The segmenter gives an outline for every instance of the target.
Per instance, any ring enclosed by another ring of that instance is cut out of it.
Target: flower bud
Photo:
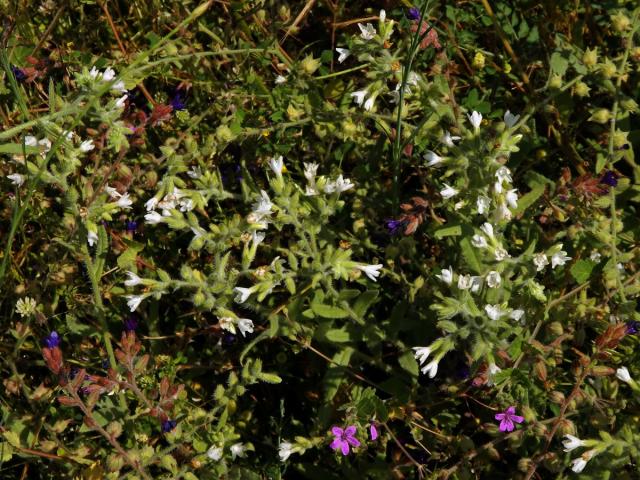
[[[558,429],[558,436],[563,436],[567,434],[575,435],[576,431],[573,422],[567,419],[562,419],[559,424]]]
[[[588,68],[594,67],[597,63],[597,59],[598,55],[597,52],[597,48],[592,49],[594,50],[588,49],[586,50],[583,55],[582,60],[585,66],[590,67]]]
[[[279,9],[278,14],[280,18],[283,22],[288,22],[291,16],[290,10],[288,6],[284,5],[281,5]]]
[[[575,95],[582,98],[585,97],[589,97],[590,88],[586,83],[582,82],[577,82],[574,87],[573,90],[574,95]]]
[[[123,429],[122,424],[116,421],[112,421],[107,425],[106,430],[113,438],[115,438],[119,437],[122,433]]]
[[[623,110],[633,113],[637,113],[639,109],[637,102],[631,98],[626,98],[621,101],[620,104]]]
[[[225,143],[230,142],[235,139],[235,135],[227,125],[221,124],[216,130],[215,134],[217,139],[221,142]]]
[[[616,65],[607,58],[603,64],[600,64],[599,68],[601,72],[605,78],[610,79],[617,73],[617,70]]]
[[[522,458],[518,460],[518,462],[517,466],[519,471],[525,473],[530,469],[533,463],[531,459],[529,458]]]
[[[472,64],[473,67],[478,70],[484,68],[485,64],[485,59],[484,55],[480,52],[477,52],[474,57]]]
[[[562,86],[562,77],[559,75],[554,74],[551,78],[549,82],[549,87],[555,89],[560,89]]]
[[[613,146],[616,148],[621,148],[628,144],[628,133],[630,132],[624,132],[620,130],[616,130],[613,136]]]
[[[615,31],[621,33],[625,31],[630,27],[631,23],[630,19],[620,10],[617,14],[611,17],[611,23]]]
[[[300,65],[304,72],[310,75],[312,74],[320,67],[321,63],[320,59],[314,59],[312,54],[305,56]]]
[[[548,328],[549,332],[556,336],[561,336],[564,332],[562,324],[559,322],[555,321],[555,322],[550,323],[547,328]]]
[[[610,121],[611,117],[611,112],[607,109],[602,108],[594,112],[588,120],[591,121],[601,124],[604,124]]]
[[[552,402],[556,404],[561,404],[565,401],[565,396],[562,392],[553,390],[555,391],[550,392],[549,396],[549,400]]]
[[[538,436],[541,437],[546,436],[547,432],[547,428],[544,424],[540,423],[536,423],[533,428],[534,433]]]

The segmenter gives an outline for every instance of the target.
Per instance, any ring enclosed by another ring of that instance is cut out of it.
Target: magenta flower
[[[371,423],[370,426],[370,432],[371,440],[374,441],[378,438],[378,432],[375,423]]]
[[[350,451],[350,446],[357,447],[361,445],[359,441],[354,436],[356,432],[356,426],[352,425],[344,429],[334,426],[332,427],[331,431],[335,438],[329,446],[334,450],[340,449],[343,455],[348,455]]]
[[[513,431],[515,427],[514,422],[518,423],[522,423],[524,420],[524,418],[515,414],[515,410],[516,410],[514,406],[510,406],[505,412],[496,414],[495,419],[500,421],[499,431],[504,432],[509,432]]]

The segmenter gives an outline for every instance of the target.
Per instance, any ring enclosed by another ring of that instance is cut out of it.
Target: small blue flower
[[[27,76],[22,69],[18,67],[12,66],[11,69],[17,81],[21,82],[25,80]]]
[[[626,325],[626,334],[637,334],[640,330],[640,321],[628,321]]]
[[[395,235],[399,233],[407,224],[406,220],[400,220],[389,219],[385,220],[385,225],[388,230],[390,235]]]
[[[44,346],[50,349],[52,349],[58,347],[61,339],[56,331],[52,331],[43,341]]]
[[[185,98],[180,90],[176,90],[174,94],[169,103],[173,108],[174,111],[177,111],[184,110],[186,106],[186,98]]]
[[[167,433],[171,431],[175,428],[177,424],[176,420],[167,419],[162,421],[161,429],[163,433]]]
[[[126,332],[135,331],[137,328],[139,323],[137,318],[135,315],[131,315],[131,316],[124,320],[124,329]]]
[[[607,171],[602,177],[599,182],[607,185],[611,187],[616,187],[618,183],[617,176],[614,172],[611,171]]]
[[[419,20],[420,18],[420,12],[418,8],[414,7],[412,7],[407,11],[406,15],[409,20]]]
[[[135,232],[138,226],[138,222],[134,221],[126,221],[125,226],[126,231],[129,232]]]

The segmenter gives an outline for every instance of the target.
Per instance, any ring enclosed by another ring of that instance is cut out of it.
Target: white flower
[[[445,131],[442,138],[441,137],[441,142],[445,144],[448,147],[453,147],[455,146],[454,141],[458,141],[462,137],[456,136],[452,136],[449,131]]]
[[[539,253],[534,254],[533,258],[533,262],[536,267],[536,270],[539,272],[543,270],[549,263],[548,259],[545,253],[541,252]]]
[[[421,369],[421,373],[428,375],[429,378],[434,378],[437,373],[438,369],[438,360],[436,359],[427,364],[426,366]]]
[[[474,247],[479,248],[486,248],[488,245],[487,241],[484,236],[477,234],[475,234],[472,238],[471,242]]]
[[[244,445],[241,443],[236,443],[230,447],[230,450],[232,455],[232,459],[235,460],[237,456],[241,458],[246,456],[245,449]]]
[[[222,329],[230,332],[233,334],[237,333],[236,332],[235,326],[235,322],[234,318],[230,317],[223,317],[219,318],[219,324]]]
[[[507,110],[504,115],[504,121],[505,123],[508,128],[512,128],[518,121],[520,117],[520,115],[514,115],[508,110]]]
[[[324,188],[326,193],[332,193],[334,192],[341,193],[355,186],[351,183],[349,179],[344,179],[341,173],[335,182],[328,182]]]
[[[487,237],[493,238],[494,236],[494,230],[492,224],[485,222],[480,228]]]
[[[112,187],[107,184],[104,188],[104,189],[110,197],[112,199],[117,199],[121,197],[122,195],[118,192],[116,188]]]
[[[117,108],[122,108],[125,106],[125,102],[127,98],[127,95],[125,94],[116,101],[115,106]]]
[[[152,198],[148,200],[145,204],[146,210],[149,212],[155,210],[155,209],[157,206],[159,201],[157,198],[153,197]]]
[[[494,256],[497,262],[498,261],[502,261],[506,259],[511,257],[510,254],[502,247],[500,246],[495,248],[494,252]]]
[[[517,199],[518,201],[517,189],[510,189],[506,194],[506,200],[510,207],[514,209],[518,208],[517,207]]]
[[[118,199],[117,204],[120,208],[126,209],[130,209],[133,202],[132,201],[129,197],[129,193],[125,193]]]
[[[478,214],[483,214],[487,211],[488,211],[491,201],[489,198],[483,195],[479,195],[476,200],[477,210]]]
[[[129,296],[124,297],[128,299],[127,304],[130,309],[131,312],[134,312],[138,307],[144,298],[144,296],[140,295],[127,295]]]
[[[414,356],[415,356],[416,361],[417,359],[419,363],[421,366],[427,359],[432,352],[431,348],[429,347],[412,347],[415,352]]]
[[[368,23],[365,25],[358,23],[358,26],[361,32],[361,38],[367,41],[373,39],[377,33],[375,28],[372,24]]]
[[[445,183],[444,186],[446,187],[440,191],[440,194],[444,199],[448,199],[458,194],[459,192],[458,190],[452,187]]]
[[[345,59],[349,57],[351,53],[348,49],[344,48],[338,48],[340,47],[336,48],[336,52],[339,54],[338,61],[339,63],[343,63]]]
[[[246,336],[246,333],[253,333],[254,329],[254,325],[251,319],[241,318],[237,321],[238,325],[238,328],[243,336],[243,337]]]
[[[198,166],[193,166],[187,173],[188,176],[193,179],[197,179],[202,177],[202,171],[200,167]]]
[[[277,75],[275,80],[275,84],[279,85],[285,83],[286,83],[287,79],[282,75]]]
[[[278,454],[280,458],[280,461],[284,462],[289,458],[292,453],[294,453],[293,448],[292,449],[293,445],[289,442],[285,441],[279,444],[279,449]]]
[[[516,321],[520,321],[523,317],[525,313],[524,310],[520,309],[515,309],[509,314],[509,318],[510,318]]]
[[[565,440],[562,442],[564,447],[564,452],[569,452],[577,448],[584,446],[585,444],[584,440],[579,439],[579,438],[569,434],[565,434]]]
[[[376,95],[377,94],[373,94],[366,100],[363,106],[363,107],[366,111],[370,111],[373,107],[375,101]]]
[[[127,92],[127,89],[125,87],[124,81],[120,80],[119,80],[112,85],[111,89],[122,93]]]
[[[256,231],[252,232],[252,241],[254,246],[257,247],[263,241],[265,237],[265,233],[255,232]]]
[[[586,466],[588,461],[581,457],[578,457],[572,461],[572,466],[571,468],[573,472],[578,473],[582,472]]]
[[[244,303],[249,297],[253,292],[254,288],[255,287],[248,288],[240,287],[236,287],[235,286],[234,291],[238,292],[234,300],[238,303]]]
[[[497,179],[497,181],[496,186],[499,182],[500,186],[504,181],[511,183],[512,181],[511,173],[509,169],[505,166],[502,166],[496,171],[495,176]],[[500,194],[501,190],[497,192]]]
[[[261,190],[261,195],[256,203],[252,205],[253,210],[252,212],[255,216],[256,222],[260,222],[264,217],[270,215],[271,209],[273,205],[267,193],[263,190]]]
[[[511,220],[512,216],[512,214],[505,203],[501,203],[498,207],[496,211],[496,217],[497,221],[505,220],[507,221]]]
[[[488,372],[487,379],[487,386],[493,386],[494,384],[494,376],[503,370],[494,363],[490,363],[488,367],[487,374]]]
[[[473,126],[476,131],[478,131],[480,127],[482,120],[482,116],[483,115],[478,112],[474,111],[469,115],[470,114],[467,115],[470,122]]]
[[[163,216],[157,212],[156,211],[152,211],[152,212],[146,214],[144,218],[145,218],[146,223],[151,224],[157,224],[162,222],[163,218]]]
[[[383,9],[381,9],[379,14],[379,18],[380,22],[384,22],[386,19],[386,11]]]
[[[627,368],[628,367],[621,367],[616,370],[616,377],[620,380],[626,383],[630,383],[632,380],[629,372]]]
[[[473,293],[477,293],[480,289],[482,286],[482,277],[478,276],[472,276],[471,279],[471,284],[472,284],[471,288],[471,292]]]
[[[124,282],[125,286],[129,286],[129,287],[138,285],[142,283],[142,279],[136,274],[134,272],[128,271],[125,273],[128,275],[129,279]]]
[[[486,281],[487,285],[491,288],[498,288],[501,282],[501,277],[498,271],[492,271],[488,273],[486,277]]]
[[[366,274],[372,281],[376,281],[376,279],[380,274],[380,270],[383,266],[383,264],[379,264],[375,265],[357,265],[356,268],[360,270]]]
[[[223,448],[221,447],[211,446],[207,451],[206,453],[207,457],[214,461],[218,461],[222,458],[223,452]]]
[[[80,147],[79,147],[82,152],[88,152],[94,149],[96,147],[95,146],[92,140],[86,140],[81,143]]]
[[[567,257],[567,252],[562,250],[558,252],[553,254],[551,260],[551,264],[553,269],[557,266],[563,266],[567,260],[571,260],[573,258],[568,256]],[[560,248],[562,248],[562,244],[560,244]]]
[[[472,286],[472,280],[471,276],[467,274],[468,275],[460,275],[458,278],[458,283],[457,285],[459,289],[463,290],[467,290],[471,288]]]
[[[98,237],[97,232],[93,231],[88,231],[87,241],[90,247],[91,246],[92,247],[98,239]]]
[[[52,144],[50,140],[48,138],[44,138],[38,141],[38,145],[43,146],[44,148],[44,153],[48,152],[51,148]]]
[[[453,280],[453,271],[451,265],[448,269],[444,269],[442,270],[440,275],[436,275],[437,279],[438,278],[445,283],[449,285],[451,285],[451,284]]]
[[[506,313],[500,306],[501,305],[491,305],[487,304],[484,308],[487,314],[490,318],[492,320],[497,320]]]
[[[101,75],[101,74],[98,69],[94,66],[95,67],[92,67],[89,73],[89,76],[93,79],[98,79]]]
[[[14,173],[14,174],[7,175],[7,178],[11,180],[12,184],[17,186],[18,187],[19,187],[23,184],[25,180],[24,176],[18,173]]]
[[[103,80],[108,82],[114,79],[116,74],[115,71],[110,67],[108,67],[104,72],[102,75],[102,78]]]
[[[350,97],[351,96],[354,97],[354,100],[356,104],[360,106],[363,103],[364,99],[368,93],[369,92],[365,89],[366,90],[362,90],[351,93]]]
[[[195,208],[195,204],[191,198],[185,198],[187,199],[182,199],[178,202],[180,207],[180,211],[183,212],[187,212],[192,210]]]
[[[590,260],[596,262],[600,262],[601,258],[601,255],[597,250],[593,249],[590,255]]]
[[[25,146],[27,146],[36,147],[38,144],[37,138],[35,136],[27,135],[24,140]]]
[[[460,201],[454,204],[454,210],[459,210],[464,207],[464,205],[467,203],[464,201]]]
[[[36,300],[30,297],[25,297],[24,299],[20,299],[16,302],[16,306],[15,311],[23,318],[32,314],[35,313],[37,305]]]
[[[269,165],[272,170],[276,175],[277,177],[281,177],[282,175],[283,168],[284,168],[283,158],[281,155],[277,157],[273,157],[269,162]]]
[[[317,170],[319,165],[316,163],[311,162],[313,163],[304,163],[304,175],[306,179],[310,182],[314,180],[317,173]]]
[[[433,166],[442,162],[442,157],[441,157],[432,151],[428,150],[424,156],[424,159],[428,161],[427,166]]]

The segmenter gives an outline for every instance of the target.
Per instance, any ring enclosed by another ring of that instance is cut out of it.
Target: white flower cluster
[[[314,163],[304,163],[304,175],[308,183],[305,190],[305,196],[312,196],[319,195],[322,190],[325,193],[342,193],[354,187],[354,184],[349,179],[345,179],[341,173],[334,181],[327,181],[321,176],[322,182],[317,182],[316,179],[318,164]]]
[[[193,210],[195,206],[193,200],[187,196],[177,188],[175,186],[172,192],[166,195],[161,199],[156,196],[148,200],[145,204],[146,209],[148,213],[144,215],[146,223],[151,224],[157,224],[163,222],[163,217],[168,217],[172,215],[172,211],[177,208],[182,212],[187,212]],[[158,208],[162,210],[161,214],[155,210]]]
[[[549,253],[541,252],[533,255],[533,261],[537,272],[543,271],[548,264],[549,266],[549,261],[548,257],[550,256],[552,269],[554,269],[558,266],[564,266],[567,261],[572,259],[572,257],[567,256],[567,251],[562,250],[563,244],[558,244],[550,249]]]
[[[570,452],[578,448],[593,446],[599,442],[592,440],[583,440],[571,434],[566,434],[563,441],[564,451],[566,452]],[[585,452],[579,457],[572,460],[572,471],[576,473],[582,472],[586,466],[589,460],[599,453],[600,453],[598,449],[592,449]]]
[[[35,313],[37,306],[37,302],[33,298],[29,297],[25,297],[24,299],[19,299],[16,303],[15,311],[23,318],[31,315]]]
[[[247,449],[243,443],[239,442],[234,444],[230,446],[230,452],[232,456],[232,460],[235,460],[237,457],[242,458],[246,457],[246,453]],[[206,454],[208,458],[214,461],[218,461],[222,458],[223,452],[223,446],[212,445],[208,450]]]

